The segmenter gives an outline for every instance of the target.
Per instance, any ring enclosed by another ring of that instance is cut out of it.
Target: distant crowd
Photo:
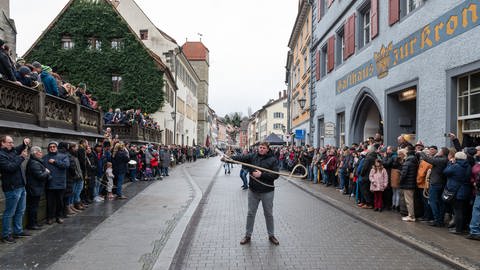
[[[103,120],[106,125],[112,124],[127,125],[131,126],[134,125],[139,125],[139,126],[158,130],[160,127],[158,123],[146,113],[142,113],[141,109],[135,109],[137,110],[132,109],[125,111],[121,111],[121,109],[117,107],[114,111],[113,108],[108,108],[110,109],[106,112],[104,114]]]

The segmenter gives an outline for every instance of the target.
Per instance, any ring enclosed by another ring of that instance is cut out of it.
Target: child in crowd
[[[388,175],[386,170],[383,166],[382,162],[376,158],[374,167],[371,169],[370,173],[369,178],[371,182],[370,185],[370,189],[374,194],[374,211],[382,211],[382,206],[383,202],[382,198],[383,196],[383,192],[386,188],[388,184]]]
[[[114,197],[112,192],[114,176],[112,168],[112,164],[111,162],[107,162],[106,165],[105,175],[107,179],[107,196],[108,200],[113,200]]]

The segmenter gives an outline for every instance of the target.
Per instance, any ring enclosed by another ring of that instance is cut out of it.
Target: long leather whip
[[[306,167],[301,164],[297,164],[292,170],[290,173],[277,172],[277,171],[270,170],[265,168],[242,162],[234,160],[229,157],[224,155],[222,158],[222,161],[239,164],[244,166],[249,167],[260,170],[261,171],[267,172],[284,176],[295,178],[303,178],[307,177],[308,173]],[[302,175],[295,175],[293,174],[298,167],[299,167],[303,168],[305,173]],[[266,186],[271,187],[275,187],[275,186],[267,184],[257,179],[251,175],[249,176],[259,183]]]

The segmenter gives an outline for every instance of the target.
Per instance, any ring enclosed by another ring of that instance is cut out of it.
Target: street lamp
[[[175,146],[176,142],[176,111],[172,111],[171,113],[171,117],[172,117],[174,123],[173,123],[174,125],[173,130],[174,128],[173,133],[173,143]],[[176,103],[175,106],[176,108]]]
[[[303,110],[306,104],[306,100],[305,97],[303,97],[297,100],[302,110]]]
[[[174,111],[172,111],[171,114],[172,119],[175,120],[176,118],[176,112]]]

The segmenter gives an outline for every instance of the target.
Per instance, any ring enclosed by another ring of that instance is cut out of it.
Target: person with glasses
[[[35,146],[31,148],[31,155],[28,161],[26,169],[26,177],[27,185],[26,183],[27,201],[27,229],[32,230],[38,230],[42,227],[38,222],[37,215],[40,199],[45,190],[45,186],[50,176],[50,172],[45,166],[42,159],[43,155],[41,147]]]
[[[21,166],[24,161],[28,156],[28,152],[27,148],[30,143],[30,139],[26,138],[24,139],[22,144],[14,148],[14,142],[12,136],[2,136],[0,139],[0,169],[1,179],[5,200],[5,209],[3,214],[2,227],[2,241],[6,243],[15,243],[15,238],[29,236],[31,235],[23,231],[22,221],[26,206],[26,194],[24,177],[23,176]],[[12,218],[13,220],[13,236],[12,233]]]

